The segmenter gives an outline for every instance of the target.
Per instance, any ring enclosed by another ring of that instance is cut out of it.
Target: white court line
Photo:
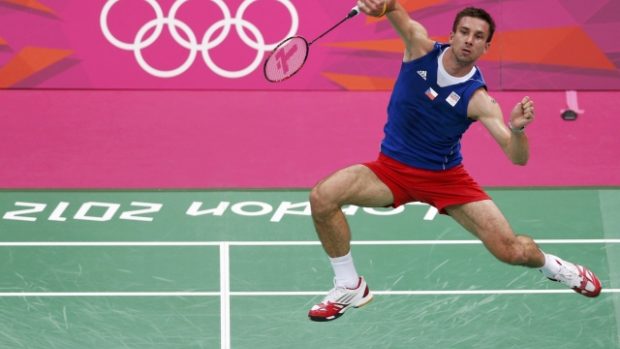
[[[66,241],[62,242],[52,241],[38,241],[6,242],[0,242],[0,247],[113,247],[117,246],[122,247],[147,247],[151,246],[155,247],[194,246],[219,246],[224,243],[230,246],[316,246],[320,245],[320,241]],[[468,239],[466,240],[355,240],[350,243],[353,245],[464,245],[481,244],[480,240]],[[620,244],[620,239],[538,239],[534,241],[539,244]]]
[[[186,291],[176,292],[172,291],[170,292],[0,292],[0,298],[21,297],[99,297],[218,297],[222,294],[219,292],[208,292]]]
[[[0,292],[0,298],[31,297],[65,297],[69,298],[74,297],[173,297],[221,297],[225,292],[202,292],[182,291],[180,292]],[[437,295],[512,295],[535,294],[574,294],[575,292],[569,289],[513,289],[511,290],[410,290],[396,291],[390,290],[376,291],[372,291],[373,295],[388,296],[414,296]],[[327,291],[260,291],[238,292],[231,291],[227,292],[228,297],[263,297],[274,296],[278,297],[295,296],[324,296]],[[620,289],[611,289],[603,288],[601,294],[616,293],[620,293]],[[226,327],[227,334],[229,334],[230,327]],[[226,314],[230,314],[229,307]]]
[[[566,289],[514,289],[512,290],[413,290],[393,291],[389,290],[385,291],[371,291],[372,295],[391,296],[408,296],[412,295],[416,296],[433,295],[510,295],[533,294],[574,294],[574,290]],[[310,292],[312,291],[299,291],[295,292],[230,292],[230,296],[243,296],[245,297],[260,296],[324,296],[327,291]],[[603,289],[600,293],[620,293],[620,289]]]
[[[229,247],[227,243],[222,243],[220,247],[220,304],[221,308],[220,312],[221,328],[221,349],[230,349],[231,338],[230,329],[230,283],[229,260]]]

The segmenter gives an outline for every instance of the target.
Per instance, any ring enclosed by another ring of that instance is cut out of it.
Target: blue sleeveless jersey
[[[445,170],[459,165],[462,160],[460,139],[473,121],[467,117],[467,108],[471,97],[478,88],[487,88],[479,68],[468,81],[442,88],[437,85],[438,57],[449,45],[436,43],[434,49],[424,56],[409,62],[403,62],[388,105],[388,119],[384,128],[385,136],[381,145],[381,152],[394,159],[413,167],[431,170]]]

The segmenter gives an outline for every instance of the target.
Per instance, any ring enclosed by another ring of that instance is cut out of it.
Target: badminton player
[[[310,199],[313,222],[321,243],[331,262],[335,276],[334,286],[320,303],[310,308],[309,319],[317,321],[335,320],[352,307],[360,307],[372,300],[372,294],[365,280],[356,270],[350,248],[351,233],[341,207],[349,204],[361,206],[398,206],[413,201],[422,201],[434,206],[443,214],[448,215],[483,242],[484,246],[501,262],[540,270],[543,276],[567,286],[584,296],[595,297],[601,292],[601,285],[596,276],[585,267],[543,252],[530,237],[515,233],[498,207],[463,167],[460,146],[461,136],[473,122],[481,123],[512,163],[525,166],[529,157],[527,128],[535,119],[534,100],[524,96],[512,110],[506,124],[499,105],[488,92],[483,76],[476,62],[490,47],[495,29],[494,20],[484,9],[469,7],[457,13],[447,44],[433,41],[420,23],[414,20],[396,0],[360,0],[357,4],[362,12],[370,16],[386,16],[405,44],[403,62],[388,105],[388,112],[380,154],[376,160],[342,169],[322,180],[311,190]]]

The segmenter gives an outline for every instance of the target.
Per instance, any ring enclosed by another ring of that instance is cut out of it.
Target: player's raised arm
[[[433,49],[434,41],[429,38],[426,29],[418,22],[412,19],[402,5],[396,0],[358,0],[358,6],[362,12],[368,15],[376,17],[387,16],[392,25],[399,34],[405,45],[405,51],[403,60],[406,62],[413,60],[424,55]]]

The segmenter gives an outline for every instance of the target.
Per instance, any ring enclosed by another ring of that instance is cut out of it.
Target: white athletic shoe
[[[548,277],[550,280],[562,283],[573,289],[576,292],[588,297],[597,297],[600,293],[602,288],[599,280],[595,274],[585,267],[558,259],[555,261],[560,265],[560,269],[558,273]]]
[[[336,286],[331,290],[329,292],[322,302],[313,306],[308,313],[310,320],[317,321],[329,321],[334,320],[343,315],[345,311],[352,307],[358,308],[366,304],[372,300],[372,295],[363,277],[360,277],[357,288],[351,289]]]

